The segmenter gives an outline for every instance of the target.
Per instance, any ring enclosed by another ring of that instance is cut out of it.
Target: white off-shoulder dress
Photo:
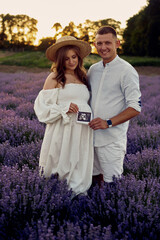
[[[39,121],[47,124],[44,137],[41,148],[39,165],[43,170],[44,177],[49,177],[53,174],[58,173],[60,179],[66,179],[69,187],[72,189],[75,194],[85,193],[89,188],[92,182],[93,160],[93,130],[88,125],[76,122],[76,113],[67,113],[71,102],[77,104],[79,108],[79,111],[84,111],[91,112],[91,108],[88,104],[89,96],[89,92],[87,88],[84,84],[79,84],[69,83],[63,88],[57,88],[46,90],[41,90],[36,99],[34,105],[34,109]]]

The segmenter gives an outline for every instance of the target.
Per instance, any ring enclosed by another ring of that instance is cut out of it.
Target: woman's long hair
[[[66,82],[65,71],[65,61],[66,55],[68,50],[73,49],[78,57],[78,64],[75,70],[75,73],[79,80],[88,87],[87,79],[86,74],[86,72],[83,66],[83,62],[81,57],[80,54],[80,49],[76,46],[72,45],[68,45],[59,49],[56,53],[56,60],[53,64],[51,68],[52,71],[56,71],[57,74],[56,79],[58,83],[59,83],[64,87]]]

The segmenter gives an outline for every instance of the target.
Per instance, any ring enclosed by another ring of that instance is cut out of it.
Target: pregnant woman
[[[82,122],[78,123],[77,120],[77,113],[81,111],[84,112],[91,113],[91,110],[88,101],[90,97],[86,75],[85,71],[82,66],[83,64],[83,58],[90,54],[91,49],[89,44],[86,42],[78,40],[71,36],[64,36],[58,40],[55,44],[49,47],[46,52],[47,58],[53,62],[51,69],[52,71],[47,78],[42,89],[39,93],[35,101],[34,108],[36,114],[40,122],[46,123],[46,129],[41,148],[39,166],[40,166],[41,174],[48,178],[53,174],[58,174],[59,179],[66,179],[69,187],[75,195],[82,193],[85,194],[91,185],[92,181],[93,161],[93,131],[87,124]]]

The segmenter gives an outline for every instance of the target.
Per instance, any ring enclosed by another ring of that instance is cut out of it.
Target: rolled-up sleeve
[[[58,119],[63,118],[63,123],[65,124],[69,122],[70,120],[70,118],[67,113],[69,108],[69,105],[63,106],[57,104],[58,90],[58,88],[54,88],[56,89],[42,90],[40,91],[34,103],[34,110],[39,121],[44,123],[49,124],[53,123],[58,120]]]
[[[139,77],[137,73],[134,69],[130,69],[130,71],[125,76],[123,79],[122,84],[122,90],[125,97],[126,103],[126,108],[131,107],[135,109],[136,111],[141,112],[141,95],[139,83]]]

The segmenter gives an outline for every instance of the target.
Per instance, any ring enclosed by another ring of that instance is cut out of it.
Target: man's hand
[[[100,118],[96,118],[92,120],[89,124],[89,125],[93,130],[104,129],[108,128],[108,126],[106,120],[104,120]]]

